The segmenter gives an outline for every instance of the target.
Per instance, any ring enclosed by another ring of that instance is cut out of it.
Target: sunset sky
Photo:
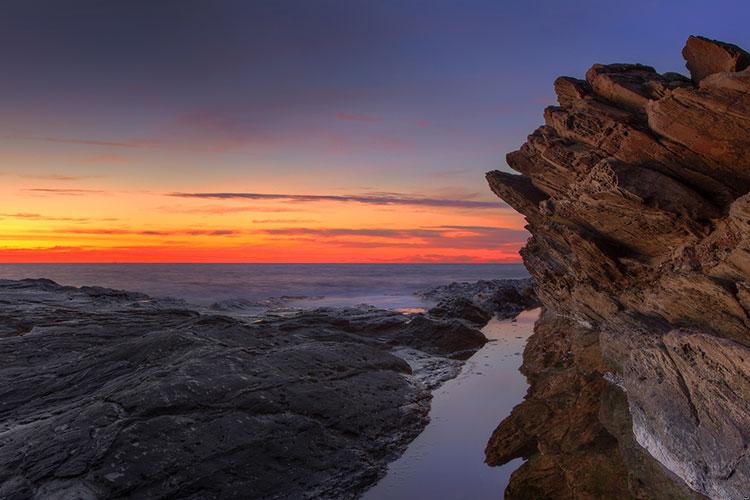
[[[482,1],[478,0],[200,1],[23,1],[4,1],[0,7],[0,111],[0,262],[516,262],[526,236],[521,218],[488,192],[483,173],[492,169],[506,169],[504,154],[518,147],[541,121],[543,107],[555,103],[551,85],[557,75],[581,76],[595,62],[642,62],[663,71],[685,71],[679,52],[688,35],[695,33],[750,47],[747,1]]]

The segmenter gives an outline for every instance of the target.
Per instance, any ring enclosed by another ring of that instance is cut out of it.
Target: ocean
[[[415,292],[456,281],[470,281],[529,277],[522,264],[0,264],[0,278],[12,279],[33,278],[49,278],[61,284],[77,286],[88,285],[142,292],[155,297],[168,297],[182,299],[192,304],[206,306],[216,302],[231,300],[261,301],[273,298],[286,297],[289,303],[295,307],[341,306],[367,304],[383,308],[418,308],[425,305]]]

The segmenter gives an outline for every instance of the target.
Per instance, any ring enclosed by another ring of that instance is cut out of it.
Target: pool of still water
[[[401,457],[389,465],[386,476],[363,495],[364,500],[410,500],[421,498],[433,500],[486,499],[501,499],[511,473],[522,464],[521,460],[515,460],[501,467],[489,467],[484,462],[484,449],[493,430],[523,398],[528,387],[525,378],[518,370],[522,361],[522,353],[526,340],[533,332],[533,325],[539,315],[539,308],[521,313],[515,320],[493,320],[482,330],[491,341],[469,359],[458,376],[447,382],[435,391],[430,412],[430,422],[423,432],[412,442]]]

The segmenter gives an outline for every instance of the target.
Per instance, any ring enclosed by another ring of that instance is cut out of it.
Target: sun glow
[[[42,187],[24,182],[4,185],[1,191],[3,202],[0,206],[0,261],[7,262],[443,262],[518,262],[518,250],[524,243],[526,235],[516,214],[501,204],[474,207],[474,200],[407,196],[386,200],[328,199],[322,194],[304,194],[311,199],[211,199],[176,197],[172,193],[136,190],[115,190],[105,184],[50,186],[49,180]]]

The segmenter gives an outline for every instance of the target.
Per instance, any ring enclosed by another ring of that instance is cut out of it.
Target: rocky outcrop
[[[385,468],[426,425],[431,388],[457,373],[461,363],[453,358],[464,358],[487,342],[482,333],[456,320],[439,320],[370,308],[328,309],[273,315],[251,320],[200,313],[180,302],[155,300],[145,295],[93,287],[64,287],[47,280],[0,281],[0,498],[11,500],[38,498],[192,498],[354,498],[382,475]]]
[[[440,318],[456,318],[464,320],[473,325],[484,326],[492,317],[507,318],[514,317],[524,310],[533,308],[538,306],[538,302],[531,279],[498,279],[496,280],[481,280],[477,282],[455,282],[425,291],[418,294],[425,300],[438,302],[428,312],[430,316]]]
[[[750,370],[750,147],[750,55],[736,46],[691,36],[683,52],[693,79],[635,64],[594,65],[583,80],[563,77],[554,82],[559,105],[545,109],[545,124],[534,132],[520,150],[508,154],[507,163],[521,175],[496,171],[486,174],[492,190],[526,217],[532,236],[522,253],[544,307],[597,333],[596,347],[605,366],[586,372],[597,382],[573,388],[590,399],[589,415],[603,401],[627,400],[629,432],[622,432],[624,419],[607,426],[602,415],[622,415],[610,406],[599,412],[589,431],[616,440],[621,458],[616,467],[629,471],[628,495],[645,499],[643,478],[633,480],[632,468],[644,460],[634,458],[630,439],[695,492],[715,498],[743,498],[750,484]],[[544,463],[549,473],[561,478],[572,471],[560,462],[549,431],[537,439],[514,441],[509,437],[530,417],[514,415],[499,428],[488,449],[488,460],[497,464],[519,455],[531,458],[508,489],[513,498],[536,464]],[[620,397],[598,387],[605,369]],[[558,336],[579,327],[570,325],[540,335]],[[532,389],[526,404],[538,400],[546,392]],[[592,489],[589,498],[602,497]]]

